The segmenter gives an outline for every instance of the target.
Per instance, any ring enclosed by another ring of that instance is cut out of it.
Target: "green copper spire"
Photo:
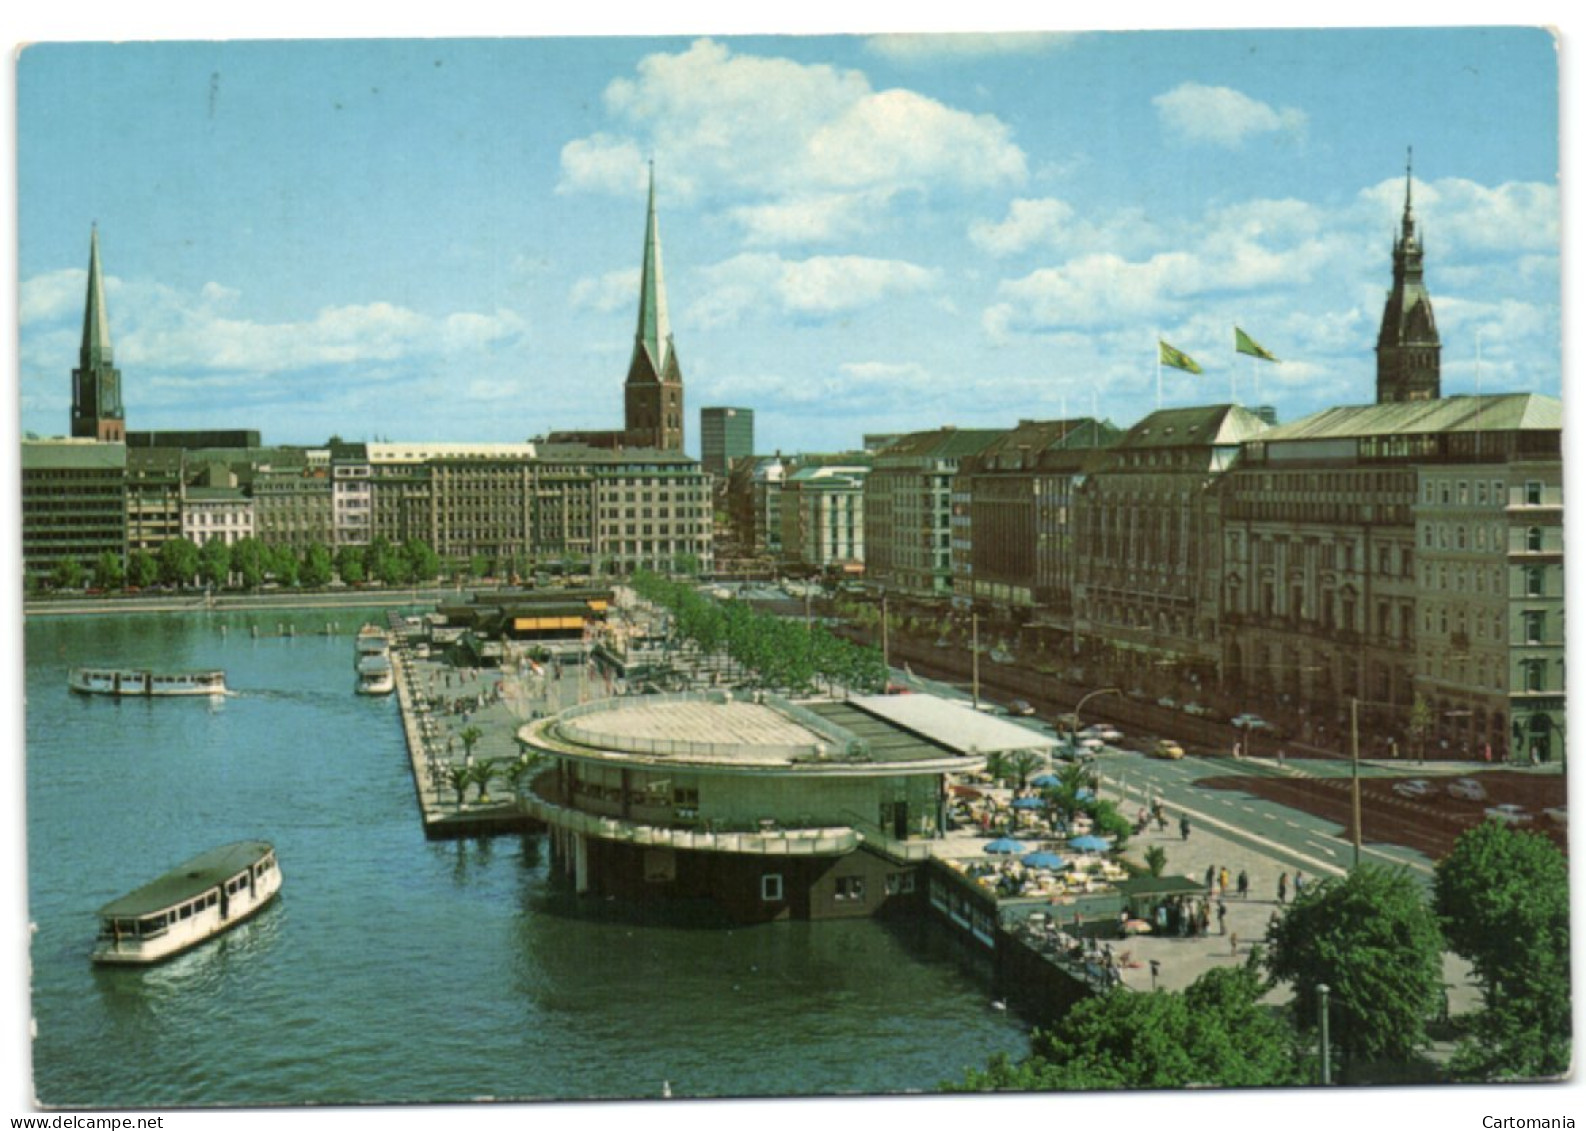
[[[97,225],[91,232],[91,248],[81,352],[81,366],[85,370],[112,365],[113,359],[107,309],[104,299],[97,238]]]
[[[650,165],[647,223],[645,237],[636,346],[646,351],[656,375],[664,373],[668,354],[671,349],[671,336],[662,271],[661,252],[655,203],[655,183],[653,161]]]

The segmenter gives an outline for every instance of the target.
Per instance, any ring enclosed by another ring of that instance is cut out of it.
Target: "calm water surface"
[[[25,627],[29,909],[33,920],[34,1082],[45,1105],[100,1107],[452,1101],[477,1098],[656,1097],[667,1080],[676,1096],[928,1091],[999,1050],[1021,1055],[1028,1044],[1018,1019],[990,1008],[985,972],[933,927],[865,922],[730,927],[680,913],[661,919],[574,896],[548,875],[548,852],[538,836],[428,843],[420,830],[395,702],[355,696],[351,636],[364,614],[272,613],[33,618]],[[149,971],[95,969],[89,961],[98,907],[209,846],[256,836],[276,843],[286,884],[276,905],[220,940]],[[225,669],[236,695],[223,700],[119,701],[68,693],[67,669],[81,664]]]

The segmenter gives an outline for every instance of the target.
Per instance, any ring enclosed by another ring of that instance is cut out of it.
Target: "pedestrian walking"
[[[1209,894],[1214,885],[1216,873],[1214,865],[1208,865],[1205,876],[1205,881],[1204,885],[1207,889]]]
[[[1294,877],[1294,893],[1297,901],[1302,893],[1305,880],[1301,872],[1297,870]]]
[[[1190,834],[1190,822],[1187,815],[1181,815],[1179,824],[1182,841],[1188,841]]]
[[[1249,888],[1250,884],[1247,870],[1241,869],[1238,875],[1236,883],[1239,897],[1243,900],[1248,898]]]
[[[1231,955],[1237,956],[1238,952],[1238,933],[1234,933],[1229,936]]]
[[[1235,760],[1241,759],[1242,749],[1241,742],[1235,741],[1232,752]]]
[[[1226,898],[1229,881],[1229,875],[1226,866],[1220,868],[1218,878],[1219,889],[1221,897]]]
[[[1227,934],[1226,914],[1227,912],[1226,904],[1219,900],[1217,907],[1217,918],[1219,926],[1219,933],[1223,935]]]
[[[1288,891],[1288,877],[1286,872],[1282,872],[1278,878],[1277,893],[1277,902],[1281,905],[1286,903]]]
[[[1279,768],[1282,768],[1284,764],[1285,752],[1283,748],[1279,747],[1276,758]]]

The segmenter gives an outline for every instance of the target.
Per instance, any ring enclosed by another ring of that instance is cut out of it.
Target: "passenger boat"
[[[224,672],[220,670],[176,673],[163,673],[145,670],[90,668],[76,668],[69,673],[69,686],[72,691],[84,694],[155,697],[176,696],[215,696],[228,694]]]
[[[370,655],[360,659],[358,663],[358,678],[357,693],[368,695],[381,695],[393,693],[395,687],[394,672],[389,658],[384,655]]]
[[[355,640],[356,654],[356,662],[361,663],[365,658],[377,656],[383,657],[389,654],[390,643],[387,633],[373,625],[365,625],[360,630]]]
[[[146,965],[175,955],[226,931],[262,909],[278,893],[282,880],[272,844],[262,841],[244,841],[209,850],[99,910],[100,929],[92,960],[102,964]]]

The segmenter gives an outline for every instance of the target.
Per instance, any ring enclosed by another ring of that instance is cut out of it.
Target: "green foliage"
[[[970,1070],[963,1085],[946,1085],[952,1091],[1019,1090],[1028,1091],[1215,1087],[1268,1087],[1300,1083],[1302,1068],[1291,1034],[1258,1003],[1266,987],[1253,968],[1248,966],[1211,970],[1183,993],[1117,991],[1080,1001],[1053,1029],[1034,1033],[1031,1056],[1017,1063],[1001,1053],[983,1070]]]
[[[143,589],[153,584],[159,577],[159,565],[154,556],[147,551],[139,549],[132,552],[128,560],[126,575],[126,584]]]
[[[184,586],[190,584],[199,572],[199,549],[190,539],[178,538],[161,544],[158,555],[159,578],[165,585]]]
[[[258,588],[263,582],[267,566],[268,553],[265,546],[254,537],[245,537],[238,540],[231,548],[230,569],[237,574],[242,587],[250,590]]]
[[[124,582],[124,572],[121,557],[110,551],[106,551],[96,560],[93,572],[93,583],[95,587],[108,591],[121,588]]]
[[[220,588],[225,585],[229,577],[232,553],[231,548],[220,538],[212,538],[199,549],[198,558],[198,572],[201,579],[211,587]]]
[[[1419,886],[1406,871],[1365,864],[1343,878],[1330,878],[1311,884],[1268,933],[1268,968],[1273,977],[1291,983],[1295,992],[1294,1019],[1306,1031],[1317,1023],[1317,987],[1323,983],[1331,988],[1331,1038],[1350,1062],[1383,1059],[1409,1061],[1428,1044],[1426,1025],[1439,1006],[1442,988],[1442,937]]]
[[[463,744],[466,755],[471,755],[474,747],[484,736],[483,730],[476,725],[470,725],[459,733],[457,737]]]
[[[329,548],[321,543],[315,542],[310,544],[304,552],[299,578],[304,586],[312,588],[324,587],[331,580],[334,570],[334,562]]]
[[[64,558],[57,562],[50,575],[50,584],[52,588],[61,589],[76,589],[82,587],[84,574],[81,564],[74,559]]]
[[[335,571],[345,585],[357,585],[363,583],[367,577],[366,559],[362,548],[355,546],[343,546],[335,553]]]
[[[1164,872],[1168,858],[1165,849],[1159,845],[1152,845],[1145,850],[1144,859],[1150,875],[1154,877],[1160,877]]]
[[[1451,949],[1470,961],[1483,990],[1484,1007],[1455,1062],[1455,1071],[1475,1079],[1552,1076],[1569,1070],[1571,1045],[1569,897],[1566,857],[1546,837],[1490,820],[1462,834],[1451,853],[1436,867],[1433,904]]]
[[[1126,845],[1133,830],[1132,825],[1126,817],[1118,811],[1116,803],[1109,800],[1093,800],[1085,803],[1084,808],[1091,818],[1094,835],[1111,838],[1115,849],[1121,849]]]
[[[282,587],[294,587],[298,584],[300,575],[300,563],[293,549],[285,544],[266,548],[265,561],[266,569]]]
[[[1435,722],[1431,706],[1423,696],[1417,694],[1413,700],[1407,729],[1407,733],[1414,747],[1418,758],[1424,758],[1424,750],[1425,742],[1432,730]]]
[[[414,539],[403,544],[402,553],[406,560],[411,579],[420,583],[434,581],[441,571],[441,562],[439,556],[427,542]]]

